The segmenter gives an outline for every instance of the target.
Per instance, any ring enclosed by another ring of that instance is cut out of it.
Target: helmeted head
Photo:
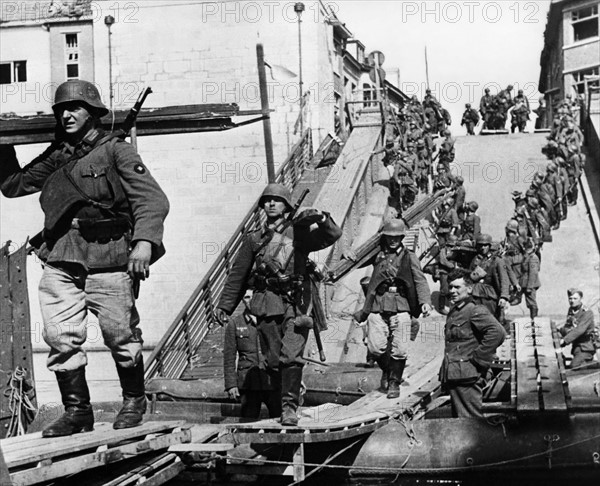
[[[523,93],[524,93],[522,89],[519,89],[518,91],[518,95],[523,95]]]
[[[467,109],[471,108],[471,104],[470,103],[466,103],[465,106]]]
[[[438,163],[436,167],[436,169],[438,173],[442,172],[446,172],[447,168],[446,167],[443,163]]]
[[[385,236],[400,236],[404,237],[406,234],[406,225],[403,220],[399,219],[392,219],[385,223],[382,229],[381,234]]]
[[[271,201],[279,201],[284,203],[285,207],[285,211],[290,211],[293,207],[291,201],[291,193],[288,188],[281,184],[273,183],[269,183],[263,192],[259,200],[259,206],[264,208],[265,204]]]
[[[427,88],[426,90],[426,94],[429,94],[427,95],[431,94],[431,89]]]
[[[402,245],[402,241],[406,234],[406,225],[403,220],[397,219],[392,219],[384,224],[381,234],[385,237],[383,239],[388,248],[392,250],[396,250]]]
[[[479,206],[477,202],[475,201],[471,201],[466,204],[466,206],[470,212],[475,212],[478,210]]]
[[[56,116],[59,111],[70,103],[80,103],[94,116],[99,118],[107,114],[109,110],[106,107],[102,102],[99,91],[93,83],[82,80],[69,80],[59,85],[56,91],[52,108]]]
[[[513,85],[511,84],[509,84],[506,89],[508,90],[506,91],[509,91],[513,89]]]
[[[447,197],[443,202],[444,205],[448,207],[450,207],[454,206],[455,201],[453,197]]]
[[[491,235],[482,233],[477,236],[476,240],[476,244],[477,248],[481,253],[485,253],[490,250],[491,247],[493,242]]]
[[[540,206],[539,202],[536,197],[532,197],[528,198],[527,204],[533,209],[538,209]]]
[[[464,177],[460,176],[457,176],[455,180],[457,185],[463,185],[464,183]]]
[[[484,90],[485,94],[489,94],[490,93],[490,89],[489,88],[485,88]]]
[[[530,198],[532,197],[535,198],[537,193],[536,192],[536,191],[532,189],[528,189],[525,194],[525,197]]]
[[[511,233],[517,233],[518,231],[518,223],[516,220],[512,219],[507,222],[505,229],[506,234],[513,232]]]
[[[447,137],[451,136],[451,134],[450,130],[446,129],[442,132],[443,134],[443,136]]]

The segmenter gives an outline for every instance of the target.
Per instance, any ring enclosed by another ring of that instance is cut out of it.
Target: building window
[[[0,84],[6,84],[22,82],[27,82],[26,61],[12,61],[10,62],[4,62],[0,63]]]
[[[584,70],[573,73],[574,87],[580,95],[583,95],[585,91],[585,85],[586,79],[588,82],[588,86],[599,86],[599,80],[600,68],[597,67],[592,69]]]
[[[65,35],[65,48],[66,70],[66,79],[75,79],[79,78],[79,50],[78,33],[70,33]]]
[[[598,28],[598,5],[594,5],[592,6],[573,11],[571,14],[571,18],[574,34],[574,40],[575,42],[598,36],[599,31]]]

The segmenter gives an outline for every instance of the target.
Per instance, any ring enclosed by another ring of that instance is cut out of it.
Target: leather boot
[[[382,392],[387,392],[389,383],[389,356],[387,352],[377,358],[377,362],[382,371],[382,374],[380,380],[380,388]]]
[[[90,398],[88,386],[85,377],[85,368],[83,367],[76,370],[56,372],[57,381],[65,409],[65,413],[43,430],[42,437],[52,437],[67,436],[81,432],[88,432],[93,430],[94,417],[92,407],[90,403]]]
[[[282,391],[281,396],[282,404],[281,425],[288,426],[297,426],[298,422],[297,411],[299,404],[301,383],[302,379],[302,368],[298,366],[287,366],[282,368],[281,374],[282,378]]]
[[[397,398],[400,396],[400,386],[406,362],[406,359],[401,359],[397,360],[392,358],[390,360],[390,364],[389,383],[387,397],[388,399]]]
[[[117,364],[117,369],[123,393],[123,406],[117,416],[113,425],[113,429],[122,429],[136,427],[142,423],[143,415],[146,411],[146,400],[144,382],[144,369],[143,360],[140,360],[136,366],[132,368],[123,368]]]

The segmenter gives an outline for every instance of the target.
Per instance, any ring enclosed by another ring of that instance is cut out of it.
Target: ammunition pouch
[[[106,243],[113,240],[118,240],[130,231],[130,224],[128,218],[124,217],[117,217],[115,218],[100,219],[90,218],[75,218],[72,220],[71,227],[78,230],[81,235],[86,241],[91,242]]]
[[[266,277],[263,275],[255,275],[253,281],[255,290],[259,291],[263,291],[267,290],[276,294],[285,295],[295,290],[297,281],[290,276],[286,275],[271,277]]]

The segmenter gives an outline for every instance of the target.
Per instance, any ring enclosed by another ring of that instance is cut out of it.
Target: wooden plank
[[[10,291],[9,270],[9,262],[10,240],[0,250],[0,335],[2,344],[0,347],[0,369],[8,372],[12,370],[14,365],[12,339],[13,333],[13,321]],[[6,376],[3,372],[2,382],[0,385],[0,437],[5,437],[6,433],[5,425],[9,424],[11,414],[8,395],[3,392],[6,385]]]
[[[95,424],[95,431],[70,436],[53,438],[42,438],[40,434],[30,434],[36,436],[30,440],[23,440],[15,441],[11,438],[2,440],[1,445],[5,455],[5,459],[9,469],[25,464],[30,464],[63,455],[70,454],[110,444],[115,444],[123,441],[142,438],[149,434],[164,432],[184,425],[185,421],[175,421],[171,422],[147,422],[138,427],[128,429],[114,430],[111,423],[105,423]]]
[[[233,434],[256,434],[263,435],[272,434],[276,435],[284,429],[286,434],[297,436],[288,440],[281,440],[273,438],[268,440],[287,442],[306,442],[326,440],[327,435],[352,429],[347,435],[357,435],[361,433],[361,427],[365,431],[371,431],[384,424],[386,419],[416,404],[421,400],[423,393],[427,393],[437,386],[436,376],[443,357],[438,356],[411,376],[411,385],[402,388],[402,396],[396,399],[388,399],[383,393],[375,391],[370,393],[348,406],[343,406],[328,404],[301,410],[299,423],[297,427],[282,427],[276,419],[269,419],[248,423],[225,426],[231,429]],[[308,433],[314,437],[299,437]],[[325,437],[316,437],[320,434]]]
[[[300,443],[295,449],[292,460],[293,464],[293,479],[297,482],[304,481],[305,477],[304,458],[304,444]]]
[[[537,380],[538,376],[538,369],[535,354],[533,327],[530,319],[524,318],[515,320],[516,373],[517,381],[517,410],[524,412],[529,412],[538,411],[542,409],[539,397],[539,392]]]
[[[89,469],[105,465],[151,451],[166,449],[173,444],[190,441],[191,435],[189,430],[184,430],[125,444],[119,446],[86,453],[54,462],[43,462],[32,468],[12,473],[11,480],[14,486],[29,485],[67,476]]]
[[[563,381],[559,368],[558,361],[559,357],[555,350],[554,342],[550,320],[547,318],[536,318],[536,323],[539,327],[536,330],[536,345],[539,365],[541,376],[541,386],[543,406],[544,411],[549,412],[567,412],[567,408],[566,385]]]
[[[60,479],[60,486],[131,486],[142,483],[144,486],[161,485],[184,470],[185,466],[176,454],[165,452],[151,452],[120,462],[116,462],[98,469],[87,470],[69,477]]]
[[[235,445],[231,443],[183,443],[173,445],[168,448],[168,452],[226,452],[233,449]]]

